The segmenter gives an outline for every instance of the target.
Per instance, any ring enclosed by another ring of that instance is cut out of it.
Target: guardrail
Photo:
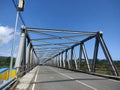
[[[11,85],[17,81],[17,78],[12,78],[14,79],[11,79],[2,84],[1,83],[0,90],[5,90],[11,86]]]
[[[105,61],[105,63],[100,63],[99,65],[97,62],[94,69],[96,70],[90,72],[96,73],[108,75],[114,75],[112,74],[116,72],[112,69],[110,64],[108,62],[108,65]],[[56,65],[53,66],[60,67],[73,70],[79,70],[86,72],[89,72],[88,69],[87,65],[89,65],[85,63],[86,62],[81,62],[81,65],[78,61],[77,66],[79,67],[76,69],[76,66],[74,61],[69,63],[70,65],[70,69],[67,61],[63,64],[61,66],[56,64]],[[116,63],[114,64],[117,69],[117,70],[120,75],[120,64],[118,63],[119,64]],[[93,65],[94,64],[89,64],[90,67],[92,71]],[[65,67],[64,66],[65,63]]]

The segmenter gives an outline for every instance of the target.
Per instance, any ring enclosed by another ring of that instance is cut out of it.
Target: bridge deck
[[[33,81],[33,85],[31,85],[30,90],[120,90],[120,82],[118,81],[108,79],[100,77],[95,76],[82,73],[76,72],[71,71],[57,68],[46,66],[40,66],[39,71],[38,69],[37,73],[35,77],[35,80]]]

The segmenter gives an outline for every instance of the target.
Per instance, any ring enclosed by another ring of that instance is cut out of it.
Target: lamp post
[[[17,25],[18,25],[19,13],[24,10],[24,0],[19,0],[18,6],[17,9],[16,17],[14,30],[14,34],[12,44],[11,54],[10,67],[9,74],[8,78],[10,79],[11,78],[12,70],[11,72],[13,65],[13,61],[14,53],[14,49],[16,37]]]

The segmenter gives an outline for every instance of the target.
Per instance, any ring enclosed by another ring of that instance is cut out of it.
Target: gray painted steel
[[[53,66],[57,66],[65,68],[69,67],[69,69],[74,69],[79,70],[81,66],[82,54],[83,52],[84,58],[86,61],[86,65],[88,69],[88,72],[95,72],[96,67],[96,63],[99,45],[99,43],[102,47],[102,49],[106,58],[110,64],[109,68],[110,67],[111,67],[113,75],[118,76],[119,76],[117,69],[113,63],[112,60],[111,56],[109,52],[102,36],[103,34],[100,32],[94,33],[96,32],[84,32],[68,30],[62,30],[48,29],[34,28],[30,28],[22,27],[21,37],[17,56],[15,66],[16,67],[24,66],[24,70],[25,72],[26,68],[31,68],[31,66],[37,65],[40,62],[46,64],[52,65]],[[89,60],[89,56],[88,58],[87,51],[85,45],[87,41],[92,39],[95,38],[96,40],[95,44],[95,48],[92,50],[94,51],[92,64],[90,66]],[[37,40],[37,44],[36,44],[30,40],[36,40],[31,38],[29,34],[30,32],[33,33],[43,35],[45,36],[40,43],[40,39],[35,39]],[[76,57],[76,53],[74,50],[75,47],[80,45],[80,47],[79,58]],[[54,39],[62,40],[61,42],[55,41],[43,41],[49,38],[47,37]],[[70,38],[71,34],[73,34],[77,36],[80,35],[79,39],[77,39],[77,40],[71,37]],[[70,50],[71,51],[68,56],[66,53],[66,52]],[[29,67],[25,67],[27,66],[25,65],[32,65]],[[60,33],[60,35],[54,34],[56,33]],[[85,37],[81,39],[81,36],[85,36]],[[77,59],[79,59],[79,66],[77,60]],[[66,58],[68,62],[67,64],[66,62]],[[41,47],[37,49],[36,47]],[[38,59],[38,56],[40,58]],[[56,58],[59,57],[58,59]],[[51,33],[52,31],[52,35]],[[59,65],[58,63],[59,61]],[[82,40],[79,40],[80,39]]]
[[[25,41],[26,38],[24,37],[26,37],[25,32],[25,30],[22,30],[20,40],[18,51],[16,59],[15,67],[20,67],[21,65],[22,59],[23,61],[24,56],[25,52],[24,54]]]
[[[26,64],[30,64],[29,58],[30,60],[30,54],[31,44],[29,43],[27,47],[26,54]]]
[[[77,71],[78,69],[77,60],[75,50],[73,48],[73,54],[75,65]]]
[[[88,69],[89,72],[91,72],[91,69],[89,64],[88,57],[85,46],[86,45],[82,44],[83,53],[85,58]]]

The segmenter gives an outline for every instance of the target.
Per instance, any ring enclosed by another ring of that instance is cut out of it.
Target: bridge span
[[[112,77],[116,77],[119,81],[120,79],[120,71],[117,67],[113,61],[106,44],[103,38],[103,33],[101,32],[90,32],[71,30],[58,30],[54,29],[38,28],[32,28],[24,26],[22,26],[21,31],[21,35],[15,65],[15,67],[17,71],[17,74],[15,78],[10,80],[6,83],[0,86],[0,90],[5,90],[7,85],[7,87],[11,87],[11,86],[14,82],[19,80],[26,75],[26,76],[23,80],[22,82],[23,86],[19,86],[19,87],[30,86],[29,89],[32,90],[120,90],[120,82],[118,81],[113,80],[88,74],[85,74],[88,73],[101,73],[110,75]],[[100,64],[101,61],[98,56],[101,52],[99,51],[100,49],[105,57],[105,60],[101,63]],[[42,65],[38,67],[37,73],[35,73],[34,67],[39,66],[37,65],[41,64]],[[85,73],[78,72],[73,71],[78,71],[87,72]],[[34,80],[32,80],[34,76],[32,74],[36,74],[35,76]],[[28,76],[26,74],[30,73]],[[54,67],[50,67],[50,66],[54,66]],[[54,68],[56,67],[60,67],[58,68]],[[24,79],[27,78],[26,81]],[[16,90],[20,90],[22,89],[18,89]],[[25,90],[27,89],[23,89],[21,90]],[[60,69],[63,68],[65,69]]]
[[[108,79],[101,77],[96,76],[83,73],[71,71],[67,70],[54,67],[46,66],[40,66],[38,70],[37,69],[37,73],[34,80],[33,79],[32,83],[30,87],[30,90],[120,90],[120,82],[115,80]]]
[[[110,53],[103,37],[103,32],[101,31],[92,32],[88,31],[72,30],[50,29],[46,28],[39,28],[27,27],[24,22],[23,17],[22,19],[21,13],[24,9],[24,0],[19,0],[18,6],[14,0],[12,0],[13,3],[17,11],[15,26],[14,32],[14,36],[12,44],[10,67],[9,71],[10,72],[5,75],[8,76],[9,80],[5,81],[6,82],[0,81],[0,90],[7,90],[8,88],[11,90],[120,90],[120,65],[112,59],[112,55]],[[21,26],[20,42],[19,42],[17,54],[14,67],[13,66],[13,59],[15,46],[16,32],[18,24],[19,16],[23,24],[22,28]],[[11,79],[12,73],[12,68],[15,68],[15,77]],[[104,77],[108,77],[113,78],[118,80],[114,80],[106,78]],[[107,76],[104,76],[100,77],[101,73],[103,74],[107,74]],[[98,76],[94,74],[99,73],[99,76]],[[6,77],[2,73],[1,77],[2,76]],[[20,81],[19,85],[17,82],[19,82]],[[27,86],[27,88],[24,87]]]

